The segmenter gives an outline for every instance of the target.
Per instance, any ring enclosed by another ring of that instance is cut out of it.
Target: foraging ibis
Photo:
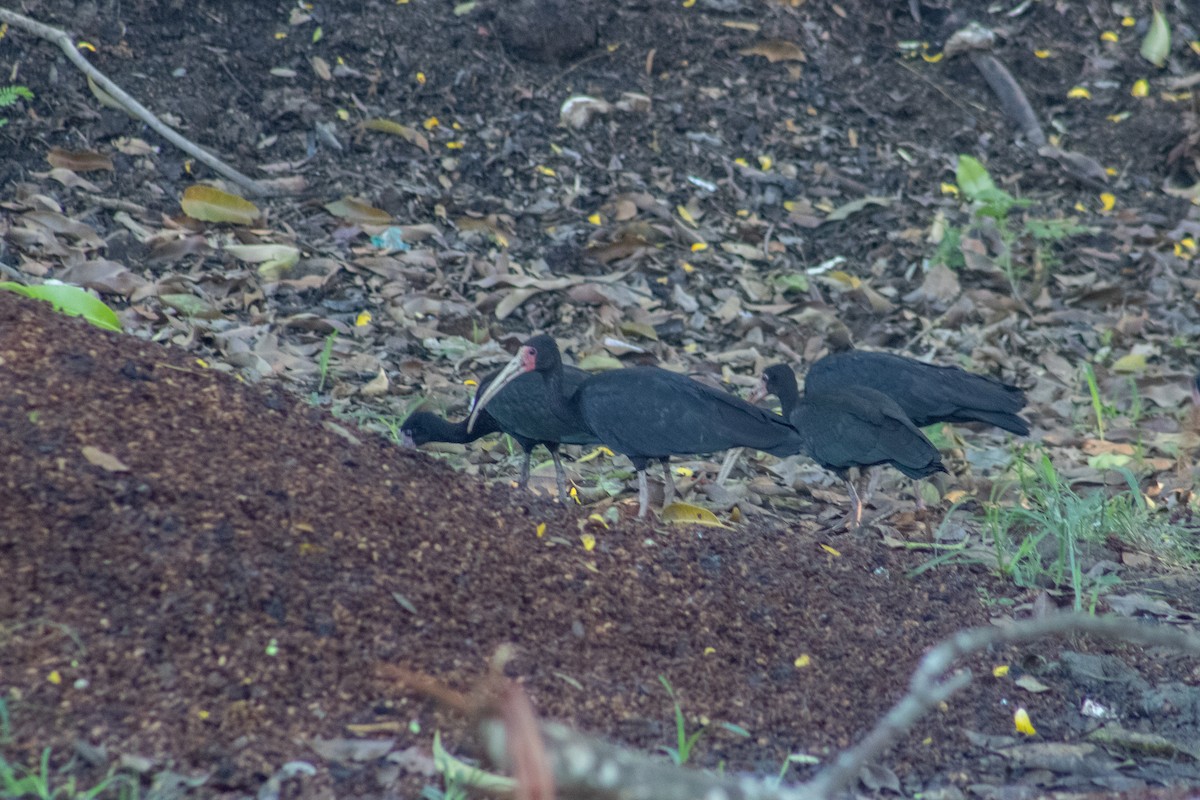
[[[512,436],[523,449],[523,459],[518,486],[526,487],[529,476],[532,450],[540,443],[550,452],[556,471],[556,480],[560,501],[566,497],[566,479],[558,449],[560,443],[581,445],[594,443],[596,439],[587,430],[574,425],[555,414],[545,401],[547,390],[543,376],[539,374],[526,374],[509,383],[490,399],[488,410],[479,414],[468,427],[469,419],[455,424],[429,412],[418,411],[409,416],[400,428],[406,445],[415,446],[434,441],[466,444],[493,432],[503,432]],[[576,367],[563,367],[562,390],[573,392],[590,374]],[[499,374],[498,370],[482,380],[472,404],[473,410]]]
[[[652,459],[663,463],[668,504],[675,490],[667,466],[671,455],[709,453],[742,446],[782,455],[799,451],[800,435],[780,416],[752,405],[734,395],[657,367],[632,367],[591,375],[573,391],[567,391],[559,349],[553,338],[543,334],[529,339],[476,402],[468,430],[496,395],[520,375],[532,372],[545,376],[545,404],[564,419],[588,429],[598,441],[629,457],[637,471],[639,490],[639,517],[644,517],[648,508],[647,466]]]
[[[848,472],[849,468],[890,464],[909,477],[918,478],[946,471],[938,451],[897,403],[882,393],[863,386],[845,387],[822,393],[815,393],[807,389],[804,398],[800,397],[794,372],[788,365],[780,364],[766,368],[751,399],[760,399],[768,394],[778,395],[784,416],[797,431],[802,441],[801,450],[824,468],[832,471],[846,483],[852,504],[847,527],[856,528],[862,519],[862,502]]]
[[[1019,388],[1002,382],[992,377],[969,372],[957,367],[933,365],[895,354],[855,350],[826,355],[811,365],[805,379],[805,396],[825,394],[855,386],[863,386],[887,395],[904,411],[918,428],[941,422],[981,422],[1024,436],[1029,434],[1028,422],[1017,414],[1026,404],[1025,393]]]

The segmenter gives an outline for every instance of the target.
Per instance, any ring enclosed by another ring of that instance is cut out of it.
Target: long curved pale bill
[[[747,401],[752,404],[756,404],[765,398],[769,393],[766,387],[765,379],[760,379],[759,383],[754,388],[747,397]]]
[[[467,423],[467,432],[471,433],[477,417],[491,399],[497,394],[509,383],[524,371],[522,355],[519,351],[516,356],[501,370],[491,382],[481,396],[477,397]]]

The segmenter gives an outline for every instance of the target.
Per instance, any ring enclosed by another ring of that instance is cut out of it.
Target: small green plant
[[[1143,497],[1134,474],[1126,467],[1112,470],[1122,476],[1128,488],[1111,496],[1103,489],[1079,494],[1063,479],[1043,450],[1024,446],[1015,467],[1016,484],[998,485],[986,507],[982,526],[991,548],[974,548],[940,554],[912,572],[916,574],[946,563],[990,564],[1020,587],[1068,587],[1075,611],[1092,611],[1100,595],[1120,582],[1116,575],[1085,572],[1084,565],[1090,547],[1113,538],[1129,546],[1186,564],[1200,562],[1200,548],[1187,533],[1155,513]],[[1019,495],[1016,502],[1001,502],[999,498],[1015,487]],[[1000,602],[981,592],[980,600],[986,606]]]
[[[35,798],[39,800],[95,800],[102,797],[115,797],[121,800],[136,800],[139,794],[139,786],[135,777],[110,770],[105,778],[89,789],[80,789],[75,776],[68,775],[60,779],[50,768],[50,748],[44,748],[37,766],[30,768],[12,764],[0,755],[0,798]]]
[[[442,775],[444,787],[429,785],[424,786],[419,796],[424,800],[468,800],[469,790],[473,788],[485,793],[510,795],[515,791],[516,785],[514,780],[505,776],[493,774],[459,760],[444,749],[440,738],[440,732],[435,732],[432,747],[434,767]]]
[[[0,86],[0,109],[14,105],[20,99],[32,100],[34,96],[33,92],[27,87],[22,85],[12,85],[8,86]],[[6,125],[9,121],[7,117],[0,117],[0,127]]]
[[[1074,611],[1092,610],[1098,595],[1119,581],[1115,576],[1104,575],[1089,577],[1084,574],[1082,562],[1088,544],[1102,542],[1113,530],[1109,499],[1099,490],[1080,496],[1063,480],[1046,454],[1042,452],[1030,462],[1021,463],[1019,470],[1022,503],[1014,505],[989,504],[984,524],[992,538],[1000,571],[1022,587],[1038,586],[1048,581],[1053,585],[1071,587]]]
[[[334,330],[328,334],[325,340],[323,349],[318,361],[319,373],[319,383],[317,389],[317,394],[321,393],[324,389],[329,373],[331,357],[338,333]]]
[[[934,262],[954,268],[965,266],[966,262],[962,248],[963,233],[968,232],[979,238],[993,243],[992,263],[1007,277],[1014,298],[1022,298],[1022,285],[1031,274],[1028,264],[1033,264],[1040,283],[1044,283],[1047,273],[1058,261],[1053,250],[1054,243],[1091,230],[1069,218],[1042,218],[1026,213],[1019,216],[1014,212],[1027,210],[1031,205],[1030,201],[1015,197],[997,186],[981,162],[969,156],[959,155],[956,171],[957,185],[965,198],[971,202],[971,218],[965,230],[950,226],[946,228],[933,258]]]
[[[118,332],[122,330],[119,318],[107,305],[80,287],[56,282],[49,282],[39,285],[28,286],[13,282],[0,282],[0,290],[9,291],[34,299],[50,302],[56,311],[69,316],[81,316],[90,323],[103,329]]]
[[[676,747],[661,746],[659,749],[665,752],[677,766],[682,766],[688,762],[692,754],[694,747],[702,735],[709,730],[709,723],[703,723],[701,727],[689,734],[687,730],[687,724],[678,698],[668,679],[663,675],[659,675],[658,679],[666,690],[673,703],[676,732]],[[749,733],[745,729],[731,723],[719,723],[719,726],[742,737],[749,737]]]
[[[1084,368],[1084,374],[1087,383],[1093,411],[1095,416],[1098,436],[1100,440],[1105,440],[1105,419],[1108,409],[1102,399],[1093,367],[1089,362]]]

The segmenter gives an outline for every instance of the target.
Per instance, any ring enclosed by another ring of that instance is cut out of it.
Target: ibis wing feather
[[[730,394],[675,373],[652,367],[633,367],[592,376],[576,393],[581,414],[596,437],[615,450],[631,456],[661,458],[677,454],[709,453],[740,446],[769,450],[791,445],[793,453],[799,449],[799,436],[781,417],[751,405]]]
[[[941,422],[984,422],[1020,435],[1028,435],[1028,423],[1017,414],[1026,404],[1025,394],[1020,388],[1006,384],[992,377],[968,372],[957,367],[932,365],[894,354],[863,351],[852,351],[826,356],[812,365],[805,379],[805,394],[826,394],[855,385],[865,386],[881,392],[894,400],[919,427]]]

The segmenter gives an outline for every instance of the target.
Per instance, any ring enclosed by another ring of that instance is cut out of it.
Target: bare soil
[[[378,678],[378,665],[398,662],[469,691],[502,643],[517,646],[507,673],[521,680],[540,714],[648,751],[675,744],[673,707],[658,678],[670,680],[690,721],[733,722],[748,738],[712,726],[693,759],[696,766],[773,775],[792,752],[827,759],[860,738],[898,697],[925,649],[956,630],[1032,613],[1060,592],[1018,589],[981,567],[943,567],[913,576],[935,534],[953,500],[914,514],[898,481],[885,488],[864,534],[829,534],[846,501],[836,484],[752,460],[728,490],[712,486],[716,463],[693,460],[689,499],[741,520],[728,528],[637,523],[625,493],[610,499],[593,462],[572,465],[584,508],[511,490],[514,458],[502,445],[453,450],[448,461],[406,451],[346,420],[358,413],[401,416],[421,399],[461,413],[464,380],[504,359],[502,347],[460,353],[452,337],[510,345],[534,330],[552,330],[579,356],[597,354],[606,335],[638,342],[646,354],[608,347],[607,355],[672,363],[744,387],[765,363],[819,355],[828,330],[844,325],[861,342],[967,364],[1029,387],[1034,436],[1081,487],[1120,483],[1094,469],[1087,389],[1064,370],[1094,358],[1104,396],[1119,407],[1105,443],[1146,449],[1136,477],[1185,535],[1197,535],[1186,389],[1200,354],[1196,281],[1184,241],[1197,230],[1196,208],[1161,188],[1194,180],[1189,107],[1155,92],[1135,102],[1126,87],[1154,71],[1136,55],[1150,5],[1131,3],[1132,28],[1106,3],[1035,3],[1013,17],[984,4],[882,4],[668,3],[494,4],[325,2],[306,14],[287,3],[27,2],[17,10],[76,33],[97,65],[148,106],[249,174],[304,176],[304,194],[261,201],[263,226],[227,235],[244,243],[288,238],[306,253],[294,281],[268,281],[214,248],[143,240],[137,226],[204,239],[206,229],[180,215],[178,197],[198,177],[213,177],[123,113],[98,105],[62,53],[14,28],[0,42],[0,73],[37,91],[0,131],[0,262],[7,278],[54,278],[103,256],[142,282],[97,288],[121,315],[127,334],[110,334],[0,291],[0,756],[29,765],[49,746],[53,765],[96,780],[121,759],[146,781],[196,778],[190,797],[254,797],[287,762],[309,761],[317,774],[283,779],[282,797],[415,797],[427,783],[432,731],[460,756],[479,755],[463,720]],[[885,758],[904,795],[1010,797],[1200,786],[1200,670],[1174,654],[1078,641],[998,651],[968,662],[976,681]],[[984,159],[996,180],[1050,214],[1074,210],[1093,230],[1051,249],[1059,264],[1018,304],[1001,275],[966,271],[950,294],[927,282],[928,230],[936,213],[960,223],[957,201],[940,193],[960,152]],[[968,59],[903,58],[898,41],[927,41],[930,54],[970,18],[1001,28],[1000,54],[1059,143],[1112,168],[1117,209],[1018,135]],[[1200,596],[1194,575],[1114,545],[1087,558],[1170,608],[1147,623],[1193,626]],[[1008,446],[995,432],[969,432],[949,444],[950,485],[973,497],[945,527],[978,535],[977,513],[1005,464],[987,460]],[[322,206],[348,193],[436,234],[405,255],[379,256],[363,229],[331,217]],[[1149,751],[1099,745],[1073,760],[1103,721],[1082,713],[1085,700],[1113,710],[1124,727],[1174,744]],[[105,152],[115,168],[87,175],[100,191],[66,187],[47,170],[50,147]],[[582,92],[616,103],[630,91],[652,102],[611,111],[580,132],[558,125],[562,101]],[[45,196],[101,238],[93,248],[60,231],[43,240],[21,233]],[[773,281],[837,257],[875,293],[818,283],[786,292]],[[382,116],[422,132],[430,149],[344,124]],[[321,739],[385,739],[387,756],[335,757]],[[746,51],[765,39],[792,42],[807,60],[772,61]],[[1107,359],[1147,343],[1149,368],[1130,379]],[[516,263],[523,278],[566,281],[510,306]],[[209,311],[190,319],[165,299],[183,291],[205,300]],[[333,330],[332,389],[318,390],[319,352]],[[1174,76],[1196,33],[1176,14]],[[1013,711],[1029,710],[1039,736],[1016,741]],[[887,201],[829,221],[830,211],[868,196]],[[361,391],[382,368],[391,380],[384,393]],[[1093,87],[1089,104],[1066,97],[1080,83]],[[762,261],[722,242],[767,251]]]

